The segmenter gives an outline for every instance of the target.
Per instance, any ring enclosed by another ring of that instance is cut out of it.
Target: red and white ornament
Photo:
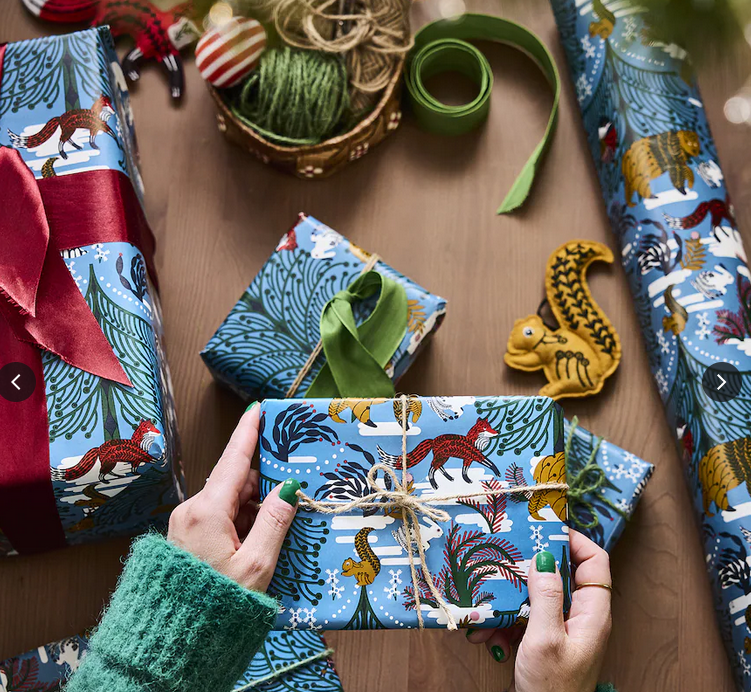
[[[266,34],[262,25],[257,20],[246,18],[234,18],[207,31],[201,38],[196,47],[196,64],[201,75],[206,81],[218,88],[226,88],[238,84],[256,67],[266,46]]]
[[[46,21],[61,22],[76,22],[91,21],[96,16],[98,0],[22,0],[27,9],[33,14]]]

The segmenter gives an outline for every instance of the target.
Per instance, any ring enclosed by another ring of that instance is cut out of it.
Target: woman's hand
[[[212,471],[203,490],[174,509],[169,524],[168,539],[248,589],[262,592],[266,590],[274,572],[283,541],[296,513],[299,482],[290,478],[274,489],[259,507],[259,472],[251,468],[251,459],[256,447],[258,436],[260,405],[256,403],[243,415],[222,456]]]
[[[608,589],[591,586],[574,592],[569,617],[564,622],[563,611],[563,590],[561,578],[552,554],[544,552],[537,555],[529,574],[530,617],[526,630],[474,630],[466,636],[473,643],[484,643],[493,657],[499,661],[508,660],[513,642],[521,637],[516,657],[512,692],[592,692],[596,687],[611,628],[611,595]],[[608,554],[585,536],[573,530],[569,533],[572,562],[576,565],[574,584],[596,583],[611,584]]]

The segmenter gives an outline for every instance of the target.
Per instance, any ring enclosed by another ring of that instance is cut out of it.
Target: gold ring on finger
[[[575,590],[576,591],[583,588],[588,587],[596,587],[600,588],[605,589],[612,592],[612,586],[611,584],[591,582],[586,582],[581,584],[576,585]]]

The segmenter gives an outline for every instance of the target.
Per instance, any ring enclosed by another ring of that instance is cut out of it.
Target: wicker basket
[[[344,134],[311,146],[285,147],[270,142],[235,117],[224,100],[220,92],[209,85],[209,90],[218,108],[217,119],[219,128],[229,140],[253,154],[261,161],[301,178],[322,178],[330,175],[363,156],[398,127],[402,116],[400,102],[402,73],[404,64],[403,60],[398,63],[393,76],[374,110],[353,129]]]

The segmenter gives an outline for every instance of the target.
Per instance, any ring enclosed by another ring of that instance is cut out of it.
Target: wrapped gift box
[[[342,687],[323,639],[317,632],[272,632],[239,681],[235,685],[235,690],[257,690],[261,692],[287,692],[291,690],[309,690],[313,692],[341,692]],[[87,636],[76,635],[0,662],[0,690],[11,692],[26,690],[37,692],[57,692],[72,673],[76,671],[88,649]]]
[[[323,307],[337,292],[345,289],[361,275],[373,256],[324,224],[302,213],[297,223],[281,239],[275,251],[200,354],[216,379],[247,399],[283,398],[320,340],[320,318]],[[408,304],[407,327],[402,340],[385,368],[388,375],[395,381],[408,369],[426,338],[438,328],[445,314],[446,304],[443,299],[428,292],[381,261],[374,264],[375,271],[398,282],[406,291]],[[321,352],[297,389],[298,396],[303,396],[326,361]],[[354,312],[358,324],[368,316],[374,304],[372,300],[363,302]]]
[[[176,427],[153,264],[154,241],[144,215],[128,91],[107,28],[98,28],[71,34],[12,43],[0,48],[0,184],[6,221],[15,225],[13,234],[0,223],[0,252],[10,260],[0,265],[0,348],[4,362],[22,362],[34,376],[33,394],[21,402],[0,401],[0,555],[34,552],[108,537],[138,533],[150,526],[165,526],[171,510],[184,496]]]
[[[567,459],[567,475],[570,484],[589,463],[594,452],[594,461],[604,474],[605,481],[600,488],[584,495],[580,503],[570,502],[570,513],[579,519],[578,526],[570,515],[569,525],[587,536],[610,553],[613,549],[635,509],[648,482],[654,471],[653,465],[609,442],[596,436],[583,428],[566,420],[565,425],[566,440],[572,435],[569,455]],[[582,481],[584,485],[593,481],[584,477]]]
[[[261,471],[263,496],[287,477],[300,479],[305,494],[316,500],[346,503],[370,493],[367,475],[375,463],[393,466],[401,478],[402,420],[404,401],[407,407],[408,490],[423,499],[436,498],[436,505],[450,514],[450,521],[439,523],[422,515],[420,525],[428,568],[459,626],[486,627],[508,626],[526,614],[526,582],[530,561],[540,550],[551,550],[560,564],[567,591],[570,583],[565,495],[559,489],[512,495],[463,496],[538,483],[565,483],[564,438],[561,408],[545,397],[410,397],[406,399],[345,400],[349,408],[343,411],[337,399],[266,400],[261,409]],[[418,624],[404,526],[396,511],[386,513],[376,507],[355,509],[336,517],[301,506],[284,545],[270,591],[280,598],[283,608],[277,628],[367,629],[372,628],[412,628]],[[431,600],[418,559],[419,584],[425,627],[443,627],[449,621]],[[378,487],[388,487],[383,470],[378,470]],[[471,462],[463,467],[462,455]]]

